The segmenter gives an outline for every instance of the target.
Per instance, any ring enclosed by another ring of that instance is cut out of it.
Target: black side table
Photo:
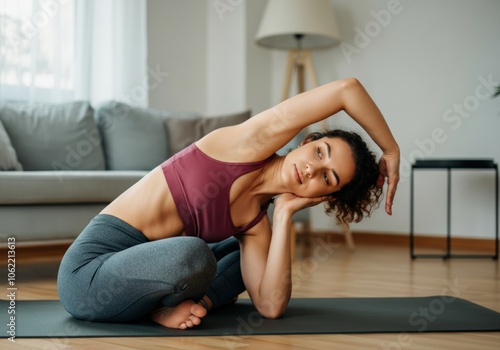
[[[454,257],[467,258],[491,258],[497,261],[499,253],[498,209],[498,171],[497,164],[491,159],[480,159],[476,160],[470,159],[434,159],[430,160],[416,160],[412,167],[411,173],[410,214],[410,254],[412,259],[419,258],[441,258],[445,259]],[[495,171],[495,255],[463,255],[451,254],[451,212],[450,208],[451,202],[451,169],[490,169]],[[434,254],[428,254],[414,255],[414,169],[447,169],[447,236],[446,255]]]

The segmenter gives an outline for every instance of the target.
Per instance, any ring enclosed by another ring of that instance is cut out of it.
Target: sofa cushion
[[[35,105],[21,104],[0,104],[0,119],[9,135],[20,162],[26,170],[102,170],[106,168],[98,130],[95,123],[91,106],[86,102],[74,102],[54,105],[39,104]]]
[[[0,222],[2,223],[0,235],[0,242],[7,242],[9,237],[15,237],[16,242],[24,242],[37,243],[46,242],[50,244],[55,240],[74,240],[88,224],[92,218],[98,214],[107,204],[51,204],[49,205],[24,205],[20,210],[20,206],[3,206],[0,212]],[[39,246],[41,257],[44,253],[43,246]]]
[[[17,158],[17,154],[12,146],[10,139],[2,124],[0,119],[0,170],[22,170],[22,166],[19,162]]]
[[[24,171],[0,172],[0,205],[20,205],[70,203],[109,203],[144,176],[148,172],[142,171],[104,171],[44,171],[28,172]]]
[[[200,122],[201,118],[193,118],[189,119],[168,119],[165,121],[168,135],[170,151],[173,154],[177,153],[188,146],[192,143],[200,139],[203,135],[201,124]]]
[[[171,155],[169,147],[168,135],[165,131],[164,121],[168,118],[192,118],[198,115],[194,113],[177,113],[146,108],[137,107],[114,101],[100,105],[96,113],[97,122],[104,142],[104,150],[107,161],[107,168],[111,170],[150,170],[160,164]]]
[[[170,118],[166,120],[166,125],[169,133],[170,147],[172,153],[176,153],[198,140],[212,131],[222,127],[239,124],[250,118],[250,111],[246,111],[240,113],[202,118],[180,119],[176,119]]]

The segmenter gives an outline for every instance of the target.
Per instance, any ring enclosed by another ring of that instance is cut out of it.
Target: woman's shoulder
[[[264,161],[277,152],[268,143],[252,130],[251,124],[242,123],[238,125],[221,128],[213,131],[196,142],[196,146],[205,154],[215,159],[226,162],[237,162],[244,163]]]
[[[286,127],[287,123],[284,121],[278,122],[275,117],[277,112],[273,111],[275,109],[270,109],[253,116],[243,123],[232,126],[221,128],[213,131],[195,143],[205,153],[219,160],[230,162],[255,162],[265,160],[272,156],[283,147],[300,132],[300,129]]]

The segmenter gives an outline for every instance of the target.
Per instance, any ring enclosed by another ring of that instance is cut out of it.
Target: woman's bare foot
[[[203,306],[198,304],[191,300],[186,300],[174,307],[168,307],[164,306],[156,310],[151,313],[151,319],[159,324],[169,328],[182,329],[188,329],[200,324],[203,317],[206,316],[207,312]]]

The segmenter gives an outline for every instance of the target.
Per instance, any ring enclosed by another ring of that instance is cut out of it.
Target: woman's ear
[[[299,147],[311,142],[315,140],[314,139],[310,137],[308,138],[307,138],[301,141],[299,145]]]
[[[318,140],[325,136],[322,134],[318,132],[313,132],[306,136],[306,138],[300,143],[299,147],[308,143],[312,141]]]

